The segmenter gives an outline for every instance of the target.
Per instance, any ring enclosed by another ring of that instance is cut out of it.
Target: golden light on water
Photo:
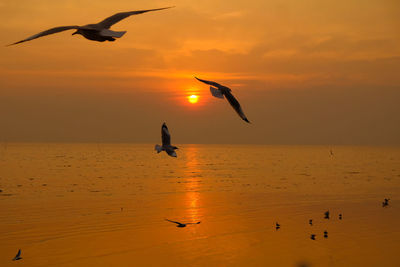
[[[194,104],[198,102],[199,97],[196,95],[191,95],[187,97],[189,102],[189,103]]]

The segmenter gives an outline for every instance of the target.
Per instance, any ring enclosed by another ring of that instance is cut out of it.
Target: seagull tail
[[[156,144],[155,147],[155,151],[156,149],[157,153],[160,153],[162,151],[162,147],[160,145]]]

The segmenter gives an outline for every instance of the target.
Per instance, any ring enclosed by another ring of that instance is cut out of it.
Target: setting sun
[[[196,95],[192,95],[188,96],[188,101],[192,104],[194,104],[198,102],[198,96]]]

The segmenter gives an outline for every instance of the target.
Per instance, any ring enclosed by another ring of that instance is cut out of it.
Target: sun
[[[192,104],[194,104],[198,102],[198,98],[200,98],[196,95],[191,95],[187,97],[189,102]]]

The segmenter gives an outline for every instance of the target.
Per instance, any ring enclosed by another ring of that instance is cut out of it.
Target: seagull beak
[[[78,34],[78,31],[74,31],[76,32],[72,33],[72,35]]]

